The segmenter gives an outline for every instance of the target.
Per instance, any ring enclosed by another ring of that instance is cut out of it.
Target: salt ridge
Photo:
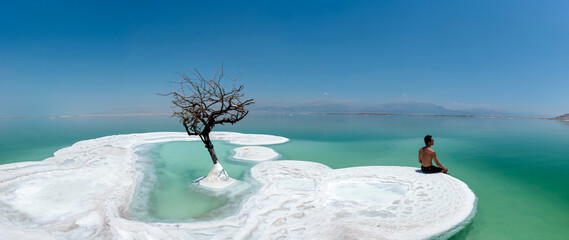
[[[262,239],[271,237],[335,239],[340,238],[365,238],[418,239],[451,234],[466,224],[475,212],[476,198],[467,185],[450,176],[441,174],[420,174],[416,168],[400,167],[360,167],[334,170],[317,163],[294,161],[272,161],[260,163],[251,169],[251,176],[262,184],[261,189],[244,203],[238,214],[222,219],[205,222],[179,223],[148,223],[131,220],[124,217],[136,186],[136,147],[144,144],[174,141],[199,141],[198,137],[189,137],[184,133],[147,133],[111,136],[79,142],[70,147],[57,151],[53,157],[40,162],[17,163],[0,166],[0,230],[5,237],[15,239],[223,239]],[[252,135],[223,132],[213,132],[212,140],[225,140],[235,144],[254,145],[283,143],[289,139],[267,135]]]

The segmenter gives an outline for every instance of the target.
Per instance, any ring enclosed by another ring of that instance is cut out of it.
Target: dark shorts
[[[425,173],[435,173],[442,172],[443,170],[443,169],[432,165],[428,167],[421,166],[421,170]]]

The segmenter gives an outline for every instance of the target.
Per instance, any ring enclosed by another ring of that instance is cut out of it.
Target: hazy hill
[[[569,113],[559,116],[558,116],[553,119],[560,120],[569,121]]]
[[[414,114],[437,115],[465,115],[488,116],[512,116],[512,114],[505,111],[499,111],[488,109],[480,109],[456,110],[448,109],[442,106],[428,103],[407,102],[395,103],[390,103],[364,106],[356,104],[345,104],[321,102],[315,102],[313,103],[293,105],[295,104],[282,104],[278,106],[274,105],[254,105],[251,109],[258,112],[292,113],[374,113],[397,114]]]

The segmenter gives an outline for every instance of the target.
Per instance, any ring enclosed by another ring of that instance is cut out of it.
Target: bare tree
[[[176,91],[175,90],[164,96],[172,96],[172,101],[176,109],[172,116],[178,117],[185,128],[188,135],[198,135],[207,149],[214,164],[217,164],[218,160],[212,143],[210,137],[210,133],[216,125],[234,124],[243,119],[250,112],[244,108],[254,103],[252,99],[242,100],[244,97],[243,91],[244,85],[235,86],[236,79],[231,80],[231,88],[229,92],[224,88],[222,80],[226,78],[223,70],[223,66],[220,66],[209,79],[204,78],[196,68],[188,74],[181,74],[180,88]]]

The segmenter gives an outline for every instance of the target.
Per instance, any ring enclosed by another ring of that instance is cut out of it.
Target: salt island
[[[80,142],[56,152],[53,157],[40,162],[21,162],[0,166],[0,230],[3,239],[279,239],[411,239],[444,238],[452,235],[469,223],[476,211],[476,197],[466,184],[451,176],[444,174],[424,174],[416,167],[374,166],[333,169],[321,164],[307,161],[273,160],[279,156],[275,151],[263,145],[285,143],[288,139],[276,136],[222,132],[211,132],[212,140],[222,140],[237,145],[245,145],[235,149],[234,161],[260,161],[250,171],[251,178],[261,185],[257,192],[243,202],[234,215],[212,220],[174,223],[156,222],[149,223],[127,218],[126,213],[138,182],[138,174],[135,164],[138,159],[136,150],[140,145],[176,141],[199,141],[199,137],[175,132],[163,132],[109,136]],[[224,191],[222,186],[216,191]]]

